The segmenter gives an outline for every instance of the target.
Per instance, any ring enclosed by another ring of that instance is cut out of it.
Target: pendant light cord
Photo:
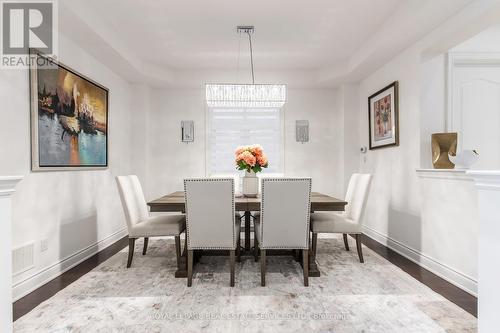
[[[254,72],[253,55],[252,40],[250,31],[247,31],[248,36],[249,40],[250,52],[251,68],[252,80],[252,84],[255,84]]]
[[[239,34],[238,49],[237,66],[237,71],[236,75],[237,79],[236,78],[236,83],[237,83],[241,82],[239,81],[240,63],[241,45],[241,34]]]

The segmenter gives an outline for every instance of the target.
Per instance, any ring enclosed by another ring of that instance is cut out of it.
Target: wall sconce
[[[194,140],[194,121],[181,121],[181,138],[182,142],[187,142],[185,143],[193,142]]]
[[[301,143],[308,142],[309,140],[309,121],[307,120],[296,120],[296,141]]]

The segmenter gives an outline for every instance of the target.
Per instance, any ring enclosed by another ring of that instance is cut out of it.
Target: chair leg
[[[258,255],[259,245],[257,239],[254,239],[254,259],[256,263],[258,260]]]
[[[261,286],[265,286],[266,265],[266,251],[265,249],[261,249],[261,270]]]
[[[188,258],[187,262],[188,274],[187,286],[190,287],[192,286],[193,265],[193,250],[188,250],[187,254]]]
[[[133,257],[135,246],[135,238],[129,238],[129,251],[128,256],[127,267],[128,269],[131,265]]]
[[[188,252],[188,248],[187,246],[188,244],[187,233],[185,230],[185,238],[184,245],[184,249],[180,257],[185,256],[185,261],[184,259],[185,265],[185,269],[187,272],[188,263],[187,256]]]
[[[145,255],[147,251],[148,243],[149,238],[148,237],[144,237],[144,242],[142,255]]]
[[[303,249],[305,250],[302,250],[302,257],[303,270],[304,282],[304,286],[308,286],[309,284],[309,263],[308,265],[309,257],[309,252],[307,249]]]
[[[235,283],[235,250],[230,250],[230,286],[233,287],[234,287]]]
[[[177,268],[180,269],[181,253],[181,249],[180,234],[179,236],[175,236],[175,244],[176,252]]]
[[[185,237],[184,248],[184,252],[187,253],[187,247],[188,241],[187,237],[187,233],[185,230]]]
[[[312,236],[312,246],[313,256],[316,257],[317,249],[317,243],[318,235],[317,233],[313,233]]]
[[[357,250],[358,254],[360,262],[360,263],[364,263],[364,260],[362,250],[361,238],[361,234],[357,234],[355,235]]]
[[[184,237],[185,235],[184,244],[184,248],[182,252],[181,251],[181,256],[184,255],[186,255],[187,257],[188,245],[187,231],[184,231]],[[186,262],[187,264],[187,259]]]
[[[241,261],[241,238],[238,238],[236,250],[237,259],[236,259],[239,264]]]
[[[343,234],[343,238],[346,251],[349,251],[348,236],[347,234]]]

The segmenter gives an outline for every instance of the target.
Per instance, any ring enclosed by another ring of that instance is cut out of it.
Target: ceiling
[[[403,49],[421,38],[474,0],[254,0],[250,1],[232,0],[185,0],[181,1],[137,0],[66,0],[60,3],[59,25],[63,34],[70,34],[76,42],[117,71],[135,81],[145,81],[157,85],[178,83],[185,77],[196,73],[231,72],[248,69],[248,39],[236,33],[236,25],[255,25],[253,39],[255,68],[257,73],[286,72],[299,77],[307,76],[316,81],[329,85],[356,79],[353,75],[349,80],[350,73],[364,73],[373,69],[375,63],[388,60]],[[241,62],[238,68],[238,54]]]
[[[106,14],[106,20],[111,29],[122,35],[138,51],[141,58],[155,65],[165,65],[175,69],[224,68],[235,68],[237,64],[240,37],[236,32],[236,25],[255,25],[254,44],[255,66],[266,69],[316,69],[334,64],[339,61],[345,60],[365,42],[372,32],[378,29],[393,13],[401,0],[351,0],[347,1],[317,0],[312,1],[296,0],[261,0],[243,1],[239,0],[181,1],[135,0],[85,0],[89,5]],[[244,35],[241,41],[242,62],[248,53],[248,39]]]

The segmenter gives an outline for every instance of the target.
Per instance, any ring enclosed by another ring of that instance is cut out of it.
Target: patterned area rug
[[[229,288],[229,259],[223,256],[202,257],[196,266],[192,288],[187,288],[185,279],[174,279],[175,253],[173,239],[151,239],[147,255],[141,256],[142,242],[137,242],[132,268],[126,269],[127,249],[123,250],[15,322],[14,332],[257,332],[413,332],[477,332],[477,319],[442,297],[364,246],[365,264],[359,263],[356,251],[344,251],[342,239],[318,239],[318,262],[322,277],[310,279],[310,287],[304,287],[301,266],[291,257],[267,257],[266,287],[260,287],[260,266],[250,257],[243,257],[242,262],[236,264],[236,286]]]

